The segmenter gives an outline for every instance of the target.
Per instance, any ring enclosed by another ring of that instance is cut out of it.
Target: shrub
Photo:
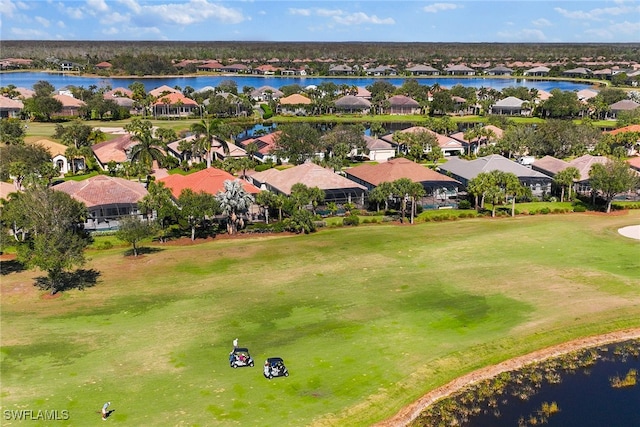
[[[459,202],[458,207],[458,208],[462,210],[466,210],[471,209],[471,202],[467,200],[463,200]]]
[[[96,243],[94,246],[95,249],[100,250],[107,250],[113,248],[113,243],[110,241],[104,241],[102,242]]]
[[[545,207],[540,209],[540,213],[545,215],[550,213],[551,212],[549,208],[547,207]]]
[[[352,214],[343,218],[343,225],[348,226],[355,226],[359,225],[359,218],[356,214]]]
[[[265,119],[265,120],[270,118],[273,116],[273,112],[269,106],[270,105],[265,104],[261,104],[260,107],[262,109],[263,113],[263,119]]]

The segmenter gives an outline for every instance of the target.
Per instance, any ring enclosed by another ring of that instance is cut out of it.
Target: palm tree
[[[561,187],[561,202],[565,201],[564,200],[565,187],[568,188],[568,199],[571,200],[571,189],[574,182],[580,178],[580,173],[578,169],[574,167],[569,167],[557,173],[554,177],[554,181],[557,185]]]
[[[217,194],[216,198],[223,212],[227,217],[227,230],[230,235],[236,233],[239,226],[242,227],[244,223],[241,215],[249,210],[250,206],[254,203],[254,197],[246,192],[243,187],[241,181],[236,179],[232,181],[228,180],[224,182],[224,191]]]
[[[131,161],[141,163],[151,169],[154,159],[160,166],[165,158],[165,155],[162,149],[162,142],[154,137],[151,130],[145,130],[143,131],[134,133],[133,139],[139,141],[139,143],[132,147],[130,155]]]
[[[221,138],[219,139],[215,137],[221,132],[221,121],[218,119],[211,119],[207,120],[203,119],[201,121],[192,125],[191,130],[198,136],[198,147],[206,153],[207,168],[211,167],[212,158],[211,157],[212,146],[215,140],[220,145],[226,154],[229,154],[229,148],[227,142]]]

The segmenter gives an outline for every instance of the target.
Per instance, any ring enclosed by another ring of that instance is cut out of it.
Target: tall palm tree
[[[134,133],[133,139],[139,141],[139,143],[132,147],[130,155],[131,161],[141,163],[151,169],[154,160],[158,162],[160,166],[165,158],[162,141],[154,137],[151,130],[145,130],[143,131]]]
[[[216,138],[216,135],[220,134],[222,122],[218,119],[202,119],[201,121],[192,125],[191,130],[196,134],[199,141],[198,146],[200,148],[206,153],[207,168],[211,167],[212,158],[211,153],[214,142],[220,145],[217,146],[222,147],[225,153],[229,155],[229,148],[227,142],[222,138]]]

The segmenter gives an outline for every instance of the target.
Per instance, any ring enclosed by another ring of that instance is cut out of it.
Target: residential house
[[[24,107],[24,105],[22,101],[18,99],[12,99],[8,97],[4,96],[0,96],[0,118],[19,118],[20,114]]]
[[[395,76],[397,73],[396,69],[395,69],[391,67],[387,66],[382,65],[384,66],[379,66],[372,68],[370,68],[365,70],[366,75],[373,76]]]
[[[279,112],[284,115],[307,115],[309,107],[312,103],[311,99],[303,95],[299,94],[293,94],[286,97],[280,98],[278,108]]]
[[[592,75],[592,71],[590,69],[582,67],[566,70],[562,72],[563,76],[567,77],[580,78],[587,78],[591,76]]]
[[[30,144],[40,146],[46,149],[52,155],[52,164],[63,175],[72,172],[83,170],[85,169],[85,159],[81,157],[73,159],[73,165],[66,156],[66,152],[69,147],[63,144],[46,139],[42,139]]]
[[[11,193],[14,193],[18,191],[13,184],[7,182],[1,181],[0,182],[0,199],[3,200],[8,200]]]
[[[460,141],[465,148],[468,155],[477,155],[480,147],[490,145],[495,145],[495,141],[500,139],[503,137],[504,131],[499,127],[492,125],[486,125],[480,128],[492,132],[494,136],[486,137],[475,137],[468,141],[464,136],[465,132],[457,132],[449,136],[458,141]]]
[[[254,195],[260,192],[258,188],[247,181],[241,180],[227,172],[216,168],[207,168],[191,174],[185,175],[176,174],[167,176],[158,180],[159,182],[163,182],[167,188],[171,191],[173,197],[177,200],[184,189],[190,189],[196,193],[203,192],[214,195],[224,191],[224,182],[238,180],[240,181],[244,190],[249,194]]]
[[[524,77],[525,76],[531,76],[544,77],[548,76],[549,72],[550,72],[550,68],[545,66],[538,66],[533,68],[532,68],[523,72]]]
[[[356,97],[363,98],[369,100],[371,100],[371,92],[365,88],[363,87],[357,86],[359,87],[356,87],[357,92],[354,94]]]
[[[133,92],[127,88],[119,87],[103,93],[103,98],[106,100],[110,100],[114,102],[119,106],[127,109],[131,112],[134,112],[135,108],[134,107]]]
[[[98,175],[81,181],[67,181],[51,187],[53,190],[67,193],[74,199],[83,203],[87,206],[89,215],[84,225],[85,229],[98,231],[103,230],[117,229],[120,217],[140,214],[138,204],[148,193],[143,183],[131,181],[121,178],[104,175]]]
[[[371,102],[365,98],[352,95],[345,95],[334,102],[335,107],[337,112],[352,114],[369,114],[371,107]]]
[[[362,156],[366,159],[370,161],[385,162],[394,157],[395,157],[396,153],[395,148],[388,142],[376,137],[365,135],[364,137],[366,144],[366,153]]]
[[[107,70],[112,68],[112,64],[108,62],[104,61],[95,65],[95,68],[99,70]]]
[[[502,115],[520,115],[527,116],[531,114],[531,107],[529,102],[520,99],[512,96],[508,97],[500,100],[490,107],[491,114]]]
[[[196,114],[200,112],[200,107],[197,102],[192,99],[188,98],[181,93],[177,92],[173,92],[160,96],[152,105],[153,113],[155,117],[187,117]]]
[[[247,157],[246,151],[241,147],[231,142],[227,142],[227,146],[230,152],[226,152],[221,144],[214,144],[212,148],[212,154],[215,159],[223,160],[227,158],[240,158]]]
[[[415,133],[426,132],[432,134],[436,139],[438,145],[444,156],[455,156],[464,154],[465,150],[465,146],[459,141],[451,137],[437,133],[425,127],[415,126],[397,132],[402,133]],[[395,133],[392,133],[381,137],[381,139],[389,143],[396,148],[397,152],[401,152],[406,153],[407,149],[408,148],[394,140]],[[425,151],[426,154],[431,151],[431,147],[428,147]]]
[[[413,99],[407,96],[403,95],[394,95],[388,99],[389,105],[389,110],[390,114],[395,115],[416,114],[420,114],[421,110],[421,107],[419,103]]]
[[[132,134],[126,133],[115,138],[92,145],[91,148],[98,163],[103,170],[108,170],[108,164],[112,161],[119,164],[129,161],[130,149],[139,142],[134,139]]]
[[[330,67],[328,71],[330,76],[331,75],[353,75],[354,71],[352,67],[347,65],[337,65]]]
[[[270,64],[264,64],[252,69],[252,74],[265,75],[274,75],[280,71],[280,68],[274,66]]]
[[[448,75],[465,75],[470,76],[475,75],[475,70],[465,65],[459,64],[461,65],[452,65],[445,68],[445,73]]]
[[[258,151],[254,157],[264,163],[270,161],[276,162],[278,159],[273,153],[276,147],[275,141],[281,131],[277,131],[269,134],[254,138],[250,138],[240,142],[238,142],[238,146],[246,150],[248,144],[253,142],[257,145]],[[284,161],[287,159],[280,159]]]
[[[516,175],[522,185],[527,186],[531,189],[533,196],[540,197],[550,193],[552,181],[550,177],[532,169],[521,165],[500,155],[496,154],[484,157],[473,160],[465,160],[458,157],[452,157],[445,163],[439,166],[439,170],[456,179],[466,188],[469,182],[480,174],[497,170],[507,173],[512,173]]]
[[[589,182],[589,173],[593,164],[605,164],[611,161],[609,158],[602,156],[594,156],[589,154],[585,154],[568,162],[568,166],[575,167],[580,172],[580,177],[576,182],[574,186],[577,193],[587,194],[591,193],[591,188]]]
[[[431,66],[419,64],[406,69],[407,72],[414,76],[421,76],[428,75],[435,76],[440,74],[439,70]]]
[[[587,102],[588,100],[593,98],[598,95],[598,92],[590,89],[583,89],[577,92],[578,101],[579,100],[583,102]]]
[[[629,99],[625,99],[617,102],[609,106],[610,112],[610,119],[616,119],[619,113],[624,112],[632,111],[640,107],[640,104],[636,102]]]
[[[410,179],[413,182],[421,184],[425,190],[426,196],[432,198],[433,207],[449,204],[449,199],[457,199],[458,191],[461,183],[448,176],[435,171],[405,158],[395,158],[383,163],[377,164],[365,164],[346,169],[345,172],[347,178],[366,187],[369,191],[378,186],[384,182],[390,183],[402,178]]]
[[[244,74],[249,72],[249,68],[247,65],[243,64],[230,64],[232,65],[223,66],[220,70],[221,72],[230,73]]]
[[[210,72],[217,72],[222,71],[223,65],[221,64],[217,61],[208,61],[201,64],[200,64],[196,67],[197,71]]]
[[[636,156],[627,160],[627,162],[631,168],[638,172],[640,172],[640,156]]]
[[[535,171],[537,171],[553,178],[558,173],[570,166],[569,163],[563,160],[548,155],[538,159],[537,159],[531,164],[531,168]]]
[[[632,156],[636,155],[640,150],[640,125],[631,125],[608,131],[603,133],[613,135],[632,133],[636,135],[638,139],[633,145],[627,146],[627,155]]]
[[[284,94],[283,92],[271,86],[267,86],[265,85],[251,91],[250,94],[251,98],[258,102],[267,102],[272,100],[281,98]]]
[[[508,76],[512,75],[513,71],[514,70],[505,66],[497,66],[486,70],[485,72],[487,75],[496,76]]]
[[[62,103],[62,109],[55,113],[51,116],[79,116],[81,108],[86,106],[86,103],[84,101],[77,99],[72,96],[57,94],[52,97]]]
[[[311,162],[306,163],[282,170],[272,169],[265,171],[252,173],[249,178],[259,188],[279,194],[291,195],[292,187],[296,184],[303,184],[309,187],[317,187],[325,193],[325,203],[333,202],[338,203],[355,203],[361,206],[364,204],[365,187],[334,172]]]
[[[151,90],[147,94],[155,98],[158,98],[171,93],[181,93],[182,92],[174,88],[172,88],[166,85],[163,85],[159,87]]]

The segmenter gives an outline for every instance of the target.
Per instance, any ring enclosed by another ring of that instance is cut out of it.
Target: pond
[[[526,426],[543,424],[552,427],[600,427],[604,426],[629,427],[640,427],[640,383],[630,386],[617,388],[612,386],[612,378],[623,378],[632,370],[640,371],[640,341],[634,341],[610,345],[584,351],[583,355],[595,354],[594,363],[584,367],[563,368],[558,376],[550,375],[544,368],[536,367],[534,371],[546,378],[536,386],[532,386],[533,370],[525,374],[519,381],[520,385],[509,384],[502,393],[494,394],[490,400],[473,402],[477,406],[475,415],[463,416],[457,415],[456,420],[466,419],[459,425],[465,427]],[[555,403],[559,411],[549,415],[542,421],[542,408],[545,403],[550,404]],[[427,426],[434,421],[424,423],[417,421],[416,425]],[[540,365],[559,363],[551,361]]]
[[[222,82],[231,80],[236,82],[239,92],[245,86],[256,88],[266,85],[278,88],[287,85],[297,84],[304,87],[330,81],[338,85],[345,84],[366,87],[381,79],[369,78],[311,77],[289,77],[226,75],[219,75],[187,77],[174,76],[168,77],[123,78],[84,76],[57,73],[35,72],[13,72],[11,73],[0,73],[0,86],[6,86],[12,84],[17,87],[32,88],[33,84],[41,80],[46,80],[58,89],[71,85],[88,87],[92,85],[99,87],[127,87],[136,80],[143,83],[147,91],[163,85],[182,88],[189,86],[197,90],[207,86],[217,86]],[[458,85],[480,88],[485,87],[500,90],[509,87],[517,87],[522,86],[535,89],[549,91],[555,88],[565,91],[570,90],[581,90],[593,86],[589,84],[566,81],[534,80],[529,79],[480,77],[466,78],[444,77],[435,77],[431,78],[415,78],[420,84],[433,86],[436,82],[445,89]],[[407,78],[399,77],[383,79],[399,87]]]

